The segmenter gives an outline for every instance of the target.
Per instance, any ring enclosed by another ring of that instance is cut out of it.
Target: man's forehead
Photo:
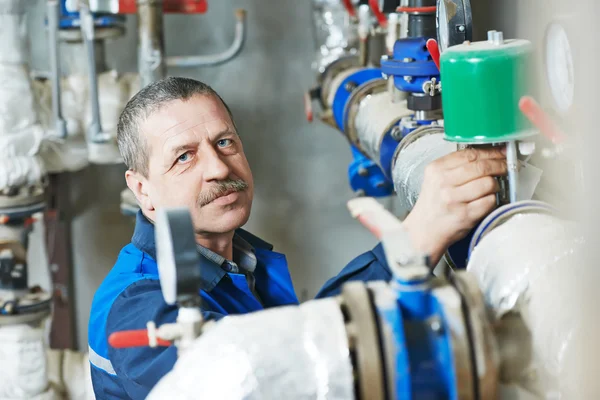
[[[146,135],[159,136],[166,138],[196,127],[200,127],[209,133],[214,130],[220,131],[228,128],[233,129],[229,115],[223,104],[213,96],[197,96],[186,101],[178,100],[173,101],[165,105],[148,117],[141,126],[142,130]]]

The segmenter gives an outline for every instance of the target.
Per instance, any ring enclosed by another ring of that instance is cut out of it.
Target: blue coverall
[[[116,349],[108,345],[108,337],[116,331],[144,329],[148,321],[154,321],[159,326],[176,320],[177,308],[166,304],[162,295],[157,269],[154,227],[140,212],[137,216],[132,242],[122,249],[115,265],[103,282],[94,296],[89,323],[89,354],[94,391],[97,399],[144,399],[161,377],[171,370],[176,360],[176,350],[175,346],[154,348],[144,347]],[[217,319],[230,314],[243,314],[277,306],[298,304],[284,254],[272,252],[272,246],[247,232],[240,229],[235,232],[254,248],[257,263],[253,274],[256,297],[249,285],[245,274],[227,272],[208,258],[201,255],[201,294],[203,316],[208,319]]]
[[[173,368],[176,358],[176,347],[114,349],[108,345],[107,338],[115,331],[145,329],[147,321],[153,321],[158,325],[176,321],[177,308],[166,304],[161,293],[155,254],[154,226],[139,212],[132,242],[122,249],[115,265],[103,282],[94,296],[89,324],[89,353],[94,391],[98,399],[144,399],[157,381]],[[201,255],[202,310],[205,318],[217,319],[230,314],[242,314],[278,306],[298,304],[284,254],[272,252],[272,246],[242,229],[235,231],[254,247],[257,263],[254,273],[255,288],[262,305],[250,289],[245,275],[226,272],[211,260]],[[345,282],[357,280],[364,281],[391,280],[391,272],[386,262],[382,244],[352,260],[338,275],[327,282],[318,294],[317,298],[337,295]]]

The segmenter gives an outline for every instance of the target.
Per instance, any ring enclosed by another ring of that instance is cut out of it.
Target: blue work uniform
[[[392,277],[392,273],[387,263],[383,246],[380,242],[373,249],[362,254],[351,261],[347,265],[338,275],[328,280],[317,294],[315,298],[324,298],[339,295],[344,284],[351,281],[360,281],[364,282],[377,281],[390,281]]]
[[[98,399],[144,399],[161,377],[171,370],[177,358],[175,346],[154,348],[144,347],[117,349],[108,345],[108,336],[117,331],[145,329],[148,321],[154,321],[157,326],[176,321],[177,307],[167,305],[162,297],[156,260],[156,251],[153,224],[139,212],[136,218],[136,225],[132,242],[122,249],[115,265],[100,286],[93,299],[89,324],[89,355],[94,392]],[[243,247],[247,252],[250,248],[255,257],[246,261],[252,270],[249,274],[242,258],[242,263],[230,262],[204,248],[199,249],[200,260],[202,311],[204,318],[216,319],[233,314],[243,314],[277,306],[298,304],[284,255],[272,251],[271,245],[239,228],[234,237],[234,262],[236,251]]]

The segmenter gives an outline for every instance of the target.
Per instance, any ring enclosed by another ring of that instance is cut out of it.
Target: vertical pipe
[[[369,40],[371,25],[371,20],[370,7],[367,5],[361,5],[359,8],[358,17],[359,23],[358,27],[359,43],[359,57],[361,66],[367,66],[369,61]]]
[[[57,0],[48,0],[47,5],[48,33],[50,56],[50,61],[52,88],[52,109],[56,132],[55,133],[58,137],[65,138],[67,134],[66,128],[66,124],[61,115],[61,93],[60,84],[61,78],[59,62],[59,55],[58,34],[60,14],[60,8]]]
[[[509,197],[511,204],[517,201],[518,170],[517,147],[516,141],[511,141],[507,143],[507,164],[508,170],[509,192]]]
[[[92,120],[88,132],[88,137],[92,142],[99,143],[105,141],[102,134],[102,130],[100,114],[97,73],[96,68],[94,41],[95,37],[93,17],[89,9],[86,5],[82,5],[80,11],[81,24],[82,34],[87,54],[87,60],[89,76],[89,94],[92,116]]]
[[[163,0],[137,0],[138,20],[139,49],[138,58],[139,71],[142,87],[144,87],[153,82],[161,79],[166,76],[166,66],[164,54],[163,23]]]

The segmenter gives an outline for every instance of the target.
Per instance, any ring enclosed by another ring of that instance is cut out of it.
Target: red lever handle
[[[379,25],[386,29],[387,26],[387,19],[385,15],[380,9],[378,0],[369,0],[369,5],[376,18],[378,21]]]
[[[430,39],[426,41],[426,46],[434,62],[438,69],[439,71],[440,69],[440,53],[438,44],[436,40],[434,39]]]
[[[519,102],[519,108],[524,115],[530,120],[532,124],[538,128],[552,143],[557,144],[564,142],[566,137],[541,107],[531,96],[523,96]]]
[[[115,348],[145,347],[150,345],[149,340],[148,331],[144,329],[142,330],[132,330],[116,332],[110,335],[108,339],[109,345]],[[172,342],[157,338],[157,345],[167,347],[171,346]]]
[[[163,13],[200,14],[207,12],[208,5],[206,0],[163,0]],[[119,0],[119,14],[133,14],[137,13],[137,9],[136,0]]]
[[[351,1],[352,0],[343,0],[343,3],[347,11],[351,17],[356,17],[356,13]]]
[[[312,122],[313,120],[313,115],[312,100],[309,93],[308,92],[304,94],[304,100],[305,112],[306,118],[308,122]]]

